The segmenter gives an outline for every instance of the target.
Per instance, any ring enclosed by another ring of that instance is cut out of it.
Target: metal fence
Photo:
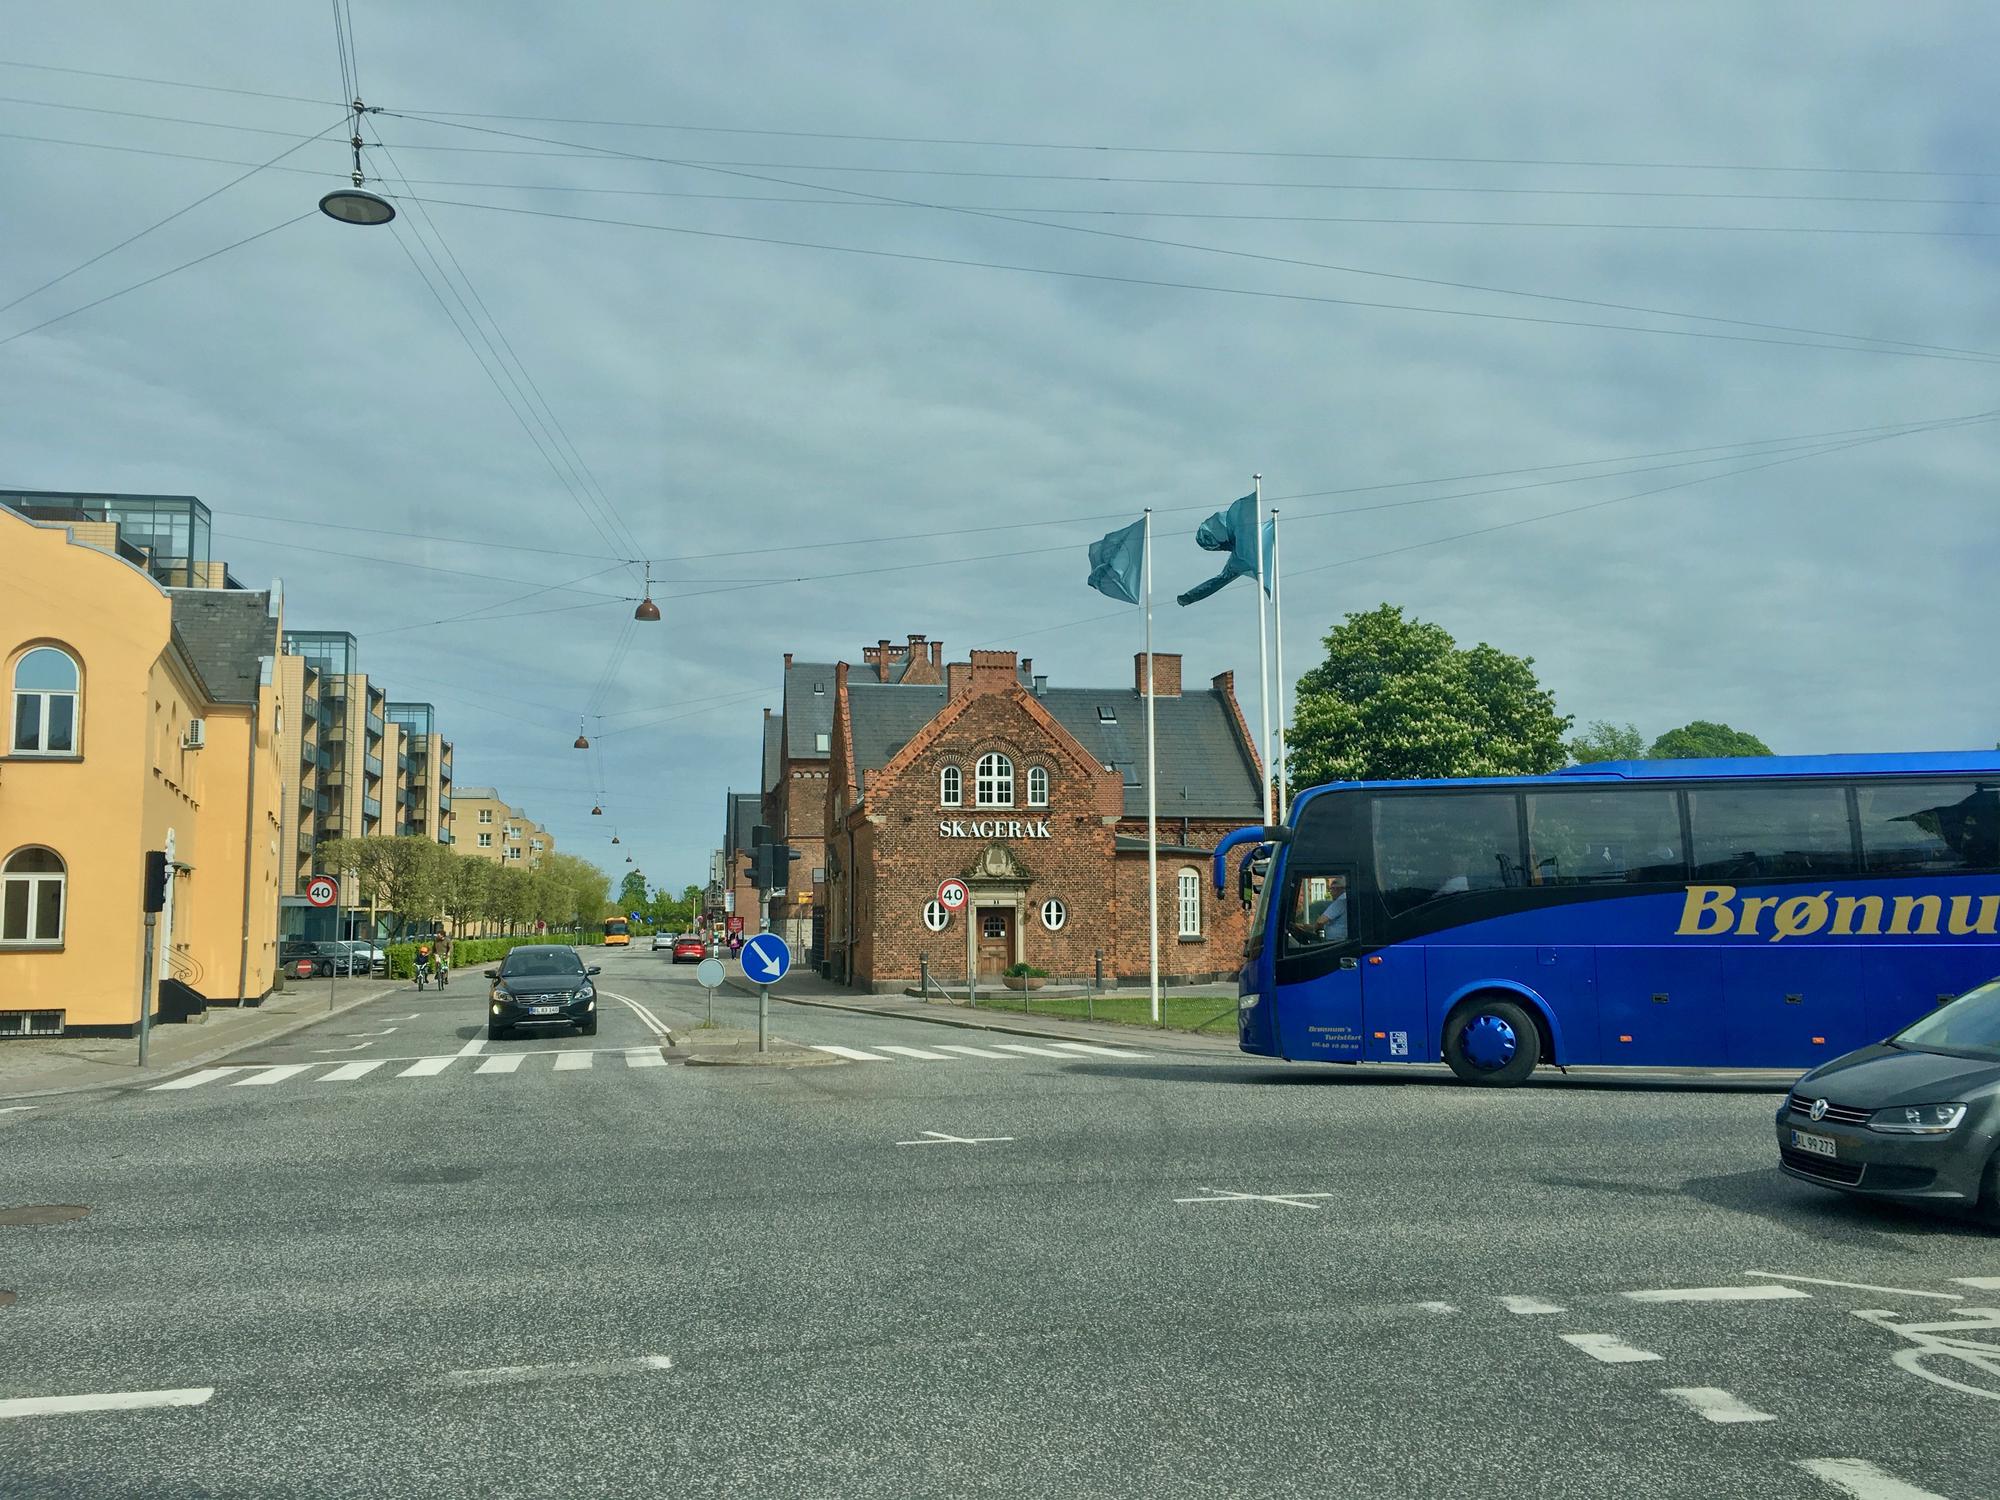
[[[1106,974],[1102,953],[1090,954],[1090,968],[1075,972],[1044,971],[1035,975],[967,974],[962,960],[954,956],[935,965],[929,953],[919,953],[920,979],[913,991],[931,1003],[1049,1015],[1053,1018],[1094,1021],[1107,998],[1145,1001],[1149,998],[1146,984],[1121,983]],[[1236,999],[1232,993],[1225,998],[1218,991],[1235,988],[1233,980],[1206,984],[1163,986],[1162,1027],[1169,1025],[1169,1007],[1178,1011],[1179,1029],[1235,1032]],[[1184,1001],[1196,996],[1213,999],[1213,1014],[1188,1012]],[[1129,1012],[1115,1019],[1129,1022]]]

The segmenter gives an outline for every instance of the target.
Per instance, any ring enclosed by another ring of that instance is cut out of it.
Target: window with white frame
[[[493,811],[489,808],[483,808],[478,810],[478,817],[477,821],[481,824],[491,824],[493,821]]]
[[[487,832],[480,832],[477,836],[478,847],[489,848],[492,846],[492,834]]]
[[[948,765],[940,769],[940,804],[946,807],[958,807],[962,805],[962,775],[958,766]]]
[[[9,743],[13,754],[56,757],[78,755],[80,673],[76,660],[64,651],[49,645],[28,650],[16,661],[13,677],[13,727]]]
[[[66,868],[60,856],[50,849],[30,846],[14,852],[0,868],[0,946],[57,946],[62,942],[66,901]]]
[[[1027,805],[1032,808],[1046,808],[1049,804],[1049,780],[1047,770],[1039,765],[1029,768],[1027,779]]]
[[[1201,933],[1201,875],[1193,867],[1184,867],[1178,872],[1177,881],[1178,931],[1182,938],[1200,937]]]
[[[1014,768],[1010,758],[997,752],[990,752],[980,758],[976,767],[976,806],[984,808],[1011,807],[1014,802]]]

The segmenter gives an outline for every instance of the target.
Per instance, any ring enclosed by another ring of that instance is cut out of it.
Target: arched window
[[[1059,931],[1065,926],[1067,919],[1067,907],[1061,899],[1051,897],[1043,903],[1041,909],[1041,920],[1046,929],[1053,932]]]
[[[976,771],[976,806],[984,808],[1014,806],[1014,768],[1010,758],[997,752],[989,752],[978,760]]]
[[[13,853],[0,869],[0,946],[59,946],[63,938],[66,876],[64,862],[53,850],[30,846]]]
[[[75,756],[78,752],[80,673],[75,659],[56,647],[37,647],[26,652],[14,665],[11,752],[18,755]]]
[[[1029,768],[1027,779],[1027,805],[1032,808],[1046,808],[1049,804],[1049,782],[1047,770],[1039,765]]]
[[[1192,867],[1184,867],[1178,872],[1177,880],[1178,932],[1182,938],[1200,937],[1201,933],[1201,874]]]
[[[954,765],[946,765],[940,769],[940,802],[943,807],[958,807],[962,805],[962,777],[960,769]]]

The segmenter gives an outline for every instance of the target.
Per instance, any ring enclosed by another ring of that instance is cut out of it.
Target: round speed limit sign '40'
[[[956,879],[946,879],[939,887],[937,897],[938,902],[946,911],[956,911],[964,908],[969,900],[969,890],[963,881]]]
[[[306,894],[309,904],[315,907],[330,907],[338,901],[338,885],[332,878],[325,876],[316,876],[307,885]]]

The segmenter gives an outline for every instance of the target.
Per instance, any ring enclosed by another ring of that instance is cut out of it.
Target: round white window
[[[1041,907],[1041,920],[1046,929],[1059,932],[1065,925],[1067,920],[1067,908],[1061,900],[1050,897]]]
[[[950,912],[938,901],[933,899],[925,904],[923,911],[923,920],[926,927],[933,932],[942,932],[949,926]]]

